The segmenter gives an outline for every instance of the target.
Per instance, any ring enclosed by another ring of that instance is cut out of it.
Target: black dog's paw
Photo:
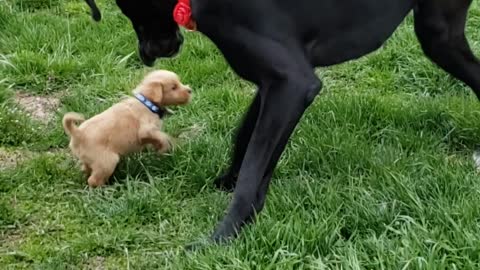
[[[230,173],[226,173],[226,174],[220,176],[215,179],[214,183],[217,189],[228,192],[232,192],[234,191],[237,179],[237,177],[236,176],[232,176]]]

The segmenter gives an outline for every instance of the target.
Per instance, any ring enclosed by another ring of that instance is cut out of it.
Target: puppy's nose
[[[192,89],[188,88],[187,87],[187,91],[190,95],[192,93]]]

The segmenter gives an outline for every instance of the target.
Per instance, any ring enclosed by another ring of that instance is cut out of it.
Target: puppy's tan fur
[[[150,144],[162,153],[170,149],[170,137],[160,130],[162,122],[160,118],[134,97],[129,97],[111,107],[105,111],[85,121],[82,115],[72,112],[65,114],[63,118],[63,124],[65,131],[71,138],[69,146],[74,155],[82,162],[82,169],[88,176],[88,184],[92,187],[103,186],[112,174],[121,156],[141,150],[145,145]],[[157,106],[186,105],[190,101],[191,88],[181,83],[176,73],[164,70],[158,70],[147,74],[143,80],[133,92],[142,94]],[[75,122],[82,122],[80,126],[76,127]]]

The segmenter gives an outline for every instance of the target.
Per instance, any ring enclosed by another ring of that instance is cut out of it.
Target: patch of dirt
[[[105,266],[105,258],[100,256],[96,256],[89,259],[87,265],[86,269],[91,270],[101,270],[106,269]]]
[[[53,149],[43,152],[35,152],[23,149],[7,149],[0,147],[0,170],[11,168],[14,168],[20,164],[33,158],[41,154],[53,155],[58,154],[63,154],[68,153],[68,149]]]
[[[0,170],[10,168],[16,167],[18,164],[32,157],[32,153],[28,151],[14,150],[9,150],[1,148],[0,149]]]
[[[477,170],[477,172],[479,172],[480,174],[480,150],[477,150],[473,153],[472,157],[475,164],[475,166]]]
[[[46,123],[50,121],[54,117],[54,113],[60,105],[60,101],[58,97],[36,96],[24,93],[19,93],[17,92],[15,96],[15,102],[26,112],[33,118],[42,122]]]
[[[13,232],[13,233],[6,235],[1,235],[0,238],[0,253],[4,256],[11,257],[16,261],[33,262],[29,255],[23,252],[18,250],[19,246],[21,246],[24,242],[25,241],[23,236],[18,232]]]
[[[0,235],[0,246],[1,246],[9,251],[12,251],[13,248],[22,244],[24,240],[24,239],[20,233],[16,231],[14,231],[8,234],[4,234]]]

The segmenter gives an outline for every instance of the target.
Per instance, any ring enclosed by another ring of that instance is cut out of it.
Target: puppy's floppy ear
[[[85,0],[89,7],[90,7],[91,11],[92,18],[97,22],[101,20],[101,14],[95,2],[95,0]]]
[[[161,103],[163,96],[163,86],[162,82],[156,81],[150,81],[152,82],[147,82],[143,84],[139,87],[139,92],[142,94],[151,101],[158,105]]]

